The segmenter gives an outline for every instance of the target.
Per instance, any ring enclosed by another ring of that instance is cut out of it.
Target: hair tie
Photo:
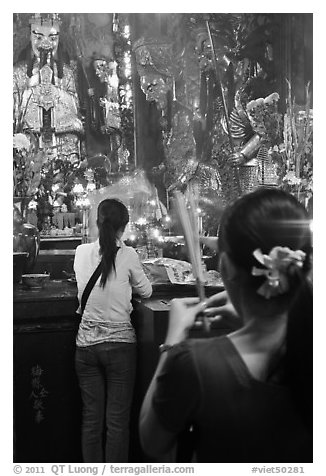
[[[253,253],[253,255],[257,261],[267,268],[267,269],[258,268],[254,266],[251,273],[254,276],[265,276],[266,280],[259,288],[256,292],[267,299],[275,296],[284,294],[288,291],[289,287],[288,277],[291,272],[291,267],[293,273],[293,267],[298,268],[302,268],[306,253],[301,250],[294,251],[287,247],[275,246],[268,255],[263,254],[260,249],[256,249]]]

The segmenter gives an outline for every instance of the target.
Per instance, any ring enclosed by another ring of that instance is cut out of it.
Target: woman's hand
[[[187,337],[188,331],[193,325],[197,315],[205,309],[207,305],[207,301],[199,302],[199,299],[195,297],[191,297],[187,298],[172,299],[169,315],[169,322],[168,329],[165,341],[166,344],[173,345],[183,340]]]
[[[194,297],[172,299],[170,308],[168,329],[165,341],[166,344],[173,345],[187,338],[189,329],[194,325],[197,316],[202,313],[205,315],[209,323],[212,323],[224,319],[230,326],[238,328],[241,324],[241,320],[229,298],[227,291],[222,291],[208,298],[200,303],[198,298]]]
[[[208,318],[209,322],[215,322],[223,319],[233,326],[238,327],[241,325],[241,319],[233,305],[226,290],[225,290],[208,298],[206,302],[207,307],[204,311],[204,315]]]

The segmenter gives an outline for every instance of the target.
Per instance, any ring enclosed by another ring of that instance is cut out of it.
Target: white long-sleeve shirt
[[[137,254],[133,248],[126,246],[121,240],[117,244],[120,248],[117,253],[115,263],[116,273],[112,269],[104,288],[100,286],[100,277],[97,281],[88,298],[81,321],[76,339],[77,346],[91,345],[107,341],[124,342],[136,342],[135,333],[130,321],[130,315],[132,311],[131,297],[133,291],[145,299],[152,295],[152,286],[144,272]],[[79,304],[86,285],[101,259],[99,252],[99,240],[93,243],[83,244],[76,248],[74,264],[74,269],[77,282]]]

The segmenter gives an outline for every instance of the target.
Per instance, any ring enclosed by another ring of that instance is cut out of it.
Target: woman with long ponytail
[[[129,421],[135,376],[136,354],[136,339],[135,332],[130,320],[132,291],[143,297],[150,297],[152,290],[151,284],[144,273],[136,251],[131,247],[126,246],[121,239],[129,219],[128,210],[122,202],[116,199],[105,199],[99,204],[97,214],[98,239],[93,243],[82,244],[76,248],[74,267],[77,282],[79,303],[82,304],[82,296],[92,274],[97,268],[100,274],[86,301],[76,339],[76,352],[75,363],[83,404],[82,433],[82,450],[84,462],[110,462],[115,463],[128,462],[129,438]]]

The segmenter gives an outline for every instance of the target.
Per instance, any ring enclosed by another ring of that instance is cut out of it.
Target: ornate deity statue
[[[111,155],[110,160],[116,159],[116,151],[121,142],[121,121],[119,105],[119,79],[117,73],[117,64],[115,60],[113,26],[113,14],[101,14],[83,13],[81,14],[72,14],[70,25],[72,43],[75,47],[79,71],[83,73],[78,76],[79,93],[83,99],[83,104],[85,108],[85,145],[87,156],[92,157],[100,155],[106,156]],[[113,160],[113,164],[117,161]]]
[[[172,56],[172,43],[165,38],[146,38],[142,37],[134,43],[133,49],[135,53],[137,68],[140,78],[141,89],[145,93],[147,101],[156,101],[162,110],[167,106],[167,92],[172,90],[173,84],[173,78],[174,74]]]
[[[277,109],[277,104],[280,96],[275,92],[269,95],[264,98],[260,97],[254,99],[248,95],[248,90],[250,83],[254,83],[255,78],[251,78],[244,87],[239,89],[235,96],[235,106],[231,113],[229,118],[230,128],[230,132],[235,146],[234,151],[229,158],[230,165],[234,167],[239,167],[239,175],[242,194],[250,191],[259,185],[276,185],[277,181],[277,177],[272,163],[268,153],[268,148],[273,145],[279,131],[279,115]],[[226,133],[228,132],[224,121],[223,125]]]
[[[68,159],[73,163],[78,160],[80,153],[80,139],[83,133],[83,126],[79,109],[79,103],[76,88],[76,66],[71,62],[63,62],[62,54],[59,43],[60,31],[60,20],[57,14],[35,14],[30,20],[30,34],[31,44],[29,48],[30,53],[26,61],[20,61],[14,66],[13,81],[14,107],[14,124],[15,132],[31,131],[37,135],[40,147],[46,149],[53,149],[55,157]]]

